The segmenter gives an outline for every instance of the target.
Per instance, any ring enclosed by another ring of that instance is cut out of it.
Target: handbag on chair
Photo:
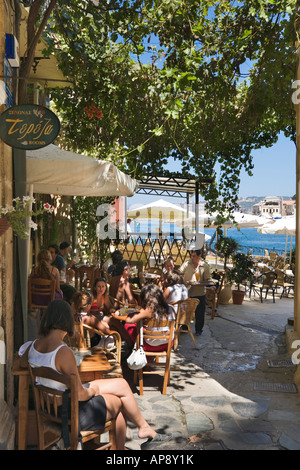
[[[137,341],[136,341],[131,354],[130,355],[127,359],[127,364],[130,370],[137,370],[141,369],[147,364],[147,360],[143,347],[143,323],[141,320],[140,325],[141,323],[140,330],[140,345],[138,349],[137,346]]]

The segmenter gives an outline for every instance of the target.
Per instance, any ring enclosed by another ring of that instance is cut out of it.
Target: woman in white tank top
[[[165,285],[166,287],[164,291],[164,296],[166,300],[169,304],[175,302],[182,300],[186,300],[189,296],[187,287],[184,285],[182,276],[178,272],[173,271],[172,273],[168,274]],[[174,308],[177,315],[178,305],[175,305]]]
[[[126,417],[138,427],[138,434],[139,438],[155,442],[165,440],[152,429],[143,417],[139,409],[134,396],[127,382],[123,378],[103,379],[90,382],[87,387],[82,385],[78,372],[74,355],[72,351],[64,342],[64,338],[67,334],[72,335],[74,326],[74,318],[69,304],[62,300],[54,300],[49,305],[41,321],[40,332],[40,337],[31,344],[28,355],[28,361],[33,367],[44,366],[50,367],[58,372],[68,375],[73,373],[77,375],[78,383],[79,416],[84,422],[80,424],[82,430],[89,429],[101,429],[106,420],[116,418],[117,436],[117,450],[124,450],[126,437]],[[85,422],[81,410],[84,406],[85,414],[87,406],[89,411],[88,415],[93,422]],[[28,349],[28,342],[19,349],[20,356]],[[97,416],[93,416],[95,408],[93,404],[96,399],[98,409]],[[50,386],[56,389],[55,382],[51,380]]]

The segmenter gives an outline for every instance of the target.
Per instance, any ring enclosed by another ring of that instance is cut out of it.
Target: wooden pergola
[[[213,178],[204,178],[192,176],[179,176],[175,175],[169,176],[162,176],[148,175],[139,180],[136,194],[152,195],[157,196],[180,197],[185,198],[188,206],[191,197],[195,195],[195,204],[197,209],[199,202],[199,196],[201,185],[208,185],[213,182]],[[149,249],[149,240],[144,241],[136,234],[136,238],[130,243],[121,247],[124,257],[132,261],[143,261],[146,268],[150,267],[150,262],[149,255],[151,254],[156,266],[160,265],[162,261],[162,252],[165,256],[173,256],[175,259],[175,263],[181,264],[186,258],[188,254],[182,243],[175,239],[170,241],[161,237],[152,240],[150,252]],[[196,225],[196,234],[199,230],[198,210],[196,210]]]

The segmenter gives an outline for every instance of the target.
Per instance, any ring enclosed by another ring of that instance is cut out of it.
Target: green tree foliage
[[[52,93],[53,101],[62,121],[62,141],[70,148],[112,161],[136,178],[146,174],[167,174],[163,169],[170,157],[180,160],[183,174],[215,178],[215,184],[201,188],[211,210],[233,209],[236,204],[242,168],[250,175],[253,168],[251,153],[253,149],[274,145],[280,131],[295,141],[295,121],[291,87],[295,71],[295,0],[219,0],[141,0],[81,1],[58,0],[57,7],[53,11],[47,35],[50,51],[54,50],[64,73],[72,81],[72,86]]]
[[[97,207],[102,204],[112,204],[112,198],[98,197],[83,197],[79,196],[74,199],[73,216],[77,223],[78,247],[80,251],[80,257],[88,259],[96,263],[102,262],[107,256],[107,252],[109,244],[107,240],[100,240],[96,234],[96,227],[101,218],[96,215]]]

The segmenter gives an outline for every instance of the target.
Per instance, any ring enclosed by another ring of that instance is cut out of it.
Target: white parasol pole
[[[288,233],[286,233],[286,238],[285,247],[284,258],[284,262],[286,262],[287,252],[287,247],[288,237]]]
[[[289,261],[291,265],[292,253],[292,245],[293,237],[291,234],[290,249],[290,254]]]

